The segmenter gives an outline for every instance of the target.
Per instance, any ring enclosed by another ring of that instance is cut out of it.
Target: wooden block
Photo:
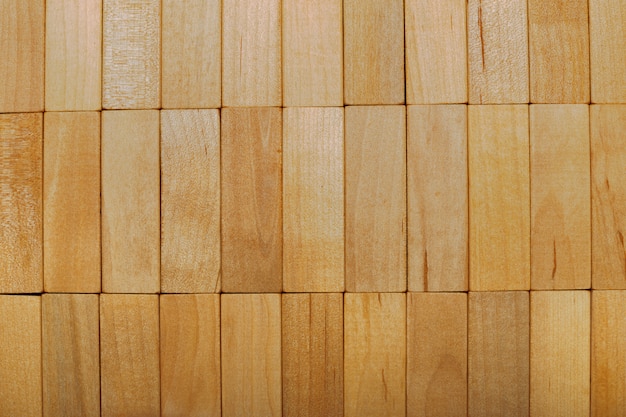
[[[196,295],[164,295],[160,297],[160,347],[161,381],[161,404],[162,416],[216,417],[221,416],[220,363],[220,300],[217,294]]]
[[[160,416],[159,327],[159,301],[157,295],[116,294],[101,294],[100,299],[100,322],[101,408],[103,417],[116,416]]]
[[[439,106],[409,106],[407,129],[408,209],[408,287],[410,291],[466,291],[468,287],[468,189],[467,166],[467,111],[465,105],[443,105]]]
[[[100,417],[100,380],[99,319],[98,294],[45,294],[42,298],[42,323],[43,407],[44,415],[51,417]]]
[[[529,103],[529,68],[527,0],[468,0],[468,34],[469,100],[470,104],[496,104]]]
[[[348,417],[368,417],[373,416],[404,417],[406,412],[406,295],[397,293],[346,293],[345,297],[344,316],[344,415]]]
[[[221,106],[221,0],[189,0],[182,2],[174,0],[162,0],[162,104],[164,108],[215,108]]]
[[[532,291],[531,296],[531,322],[530,359],[531,376],[530,387],[530,415],[539,417],[546,416],[589,416],[590,409],[590,291]]]
[[[441,416],[455,416],[466,415],[467,409],[467,293],[407,293],[407,416],[412,417]]]
[[[282,7],[283,91],[284,106],[343,106],[343,47],[342,0],[282,0]]]
[[[43,192],[44,216],[43,220],[44,270],[44,287],[47,292],[99,293],[101,288],[100,203],[100,112],[46,112],[44,119],[44,159]]]
[[[103,0],[103,107],[107,109],[143,109],[160,107],[161,39],[161,0]]]
[[[477,417],[506,416],[529,416],[529,346],[530,328],[529,293],[521,292],[469,292],[468,345],[469,400],[468,415]]]
[[[530,218],[528,106],[522,105],[513,106],[470,106],[468,116],[469,140],[469,153],[470,291],[527,290],[530,286]]]
[[[222,291],[227,292],[280,292],[282,288],[282,185],[281,181],[282,163],[282,133],[281,108],[224,108],[221,112],[222,116],[221,169],[222,189]]]
[[[283,137],[283,202],[283,256],[284,290],[291,292],[340,292],[344,290],[344,156],[343,148],[344,134],[344,108],[286,108],[284,112]]]
[[[532,103],[588,103],[590,99],[588,0],[528,0],[528,12],[530,63],[530,95]]]
[[[273,417],[281,417],[281,294],[229,294],[222,296],[221,324],[222,366],[222,408],[224,417],[262,416]]]
[[[343,417],[343,294],[312,294],[283,294],[282,299],[282,339],[283,417]]]
[[[391,0],[382,2],[378,0],[343,0],[344,58],[344,100],[346,104],[401,104],[405,102],[404,58],[404,41],[403,0]]]
[[[0,30],[0,92],[0,113],[13,112],[31,112],[42,111],[44,107],[44,38],[45,0],[0,0],[0,15],[2,19]]]
[[[47,0],[46,4],[45,103],[46,110],[101,110],[102,60],[102,0]]]
[[[0,353],[0,416],[42,417],[42,383],[41,360],[42,349],[41,336],[41,298],[37,296],[0,295]]]
[[[220,292],[220,123],[218,110],[163,110],[161,114],[161,292],[186,293]]]
[[[281,15],[280,11],[281,0],[223,0],[222,27],[223,56],[222,67],[222,101],[224,106],[280,106],[282,102],[281,73]]]
[[[587,105],[532,105],[530,110],[531,176],[532,187],[531,192],[531,255],[532,263],[531,280],[533,289],[572,289],[589,288],[591,284],[591,252],[590,187],[589,110]]]
[[[102,113],[102,292],[147,293],[159,291],[160,212],[159,205],[159,111],[144,111],[115,111]]]
[[[626,148],[624,144],[624,133],[626,129],[626,105],[595,105],[590,107],[591,139],[591,173],[592,185],[591,189],[592,207],[592,285],[594,289],[626,289],[626,250],[625,245],[626,225],[626,163]]]
[[[43,287],[42,270],[42,126],[42,114],[30,114],[0,114],[0,183],[2,187],[0,191],[0,261],[0,293],[40,293]]]
[[[401,292],[406,290],[406,153],[405,106],[369,106],[365,107],[346,107],[345,153],[346,279],[346,290],[352,292]]]

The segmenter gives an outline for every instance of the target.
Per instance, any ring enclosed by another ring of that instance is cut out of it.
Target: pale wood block
[[[136,109],[159,108],[161,100],[160,80],[161,76],[161,0],[103,0],[103,109]]]
[[[528,105],[502,105],[498,106],[470,106],[468,116],[469,179],[470,259],[470,291],[525,290],[530,289],[530,194]]]
[[[41,112],[29,114],[0,114],[0,183],[2,187],[0,191],[0,271],[0,293],[40,293],[43,287],[42,268],[42,135],[43,125]]]
[[[100,393],[99,306],[98,294],[44,294],[42,298],[43,394],[43,414],[48,417],[100,417]]]
[[[531,105],[530,110],[531,177],[531,193],[531,284],[533,289],[574,289],[589,288],[591,284],[591,221],[589,123],[589,110],[587,105]]]
[[[404,35],[403,0],[391,0],[382,2],[378,0],[344,0],[343,5],[344,55],[344,103],[349,104],[401,104],[405,102],[404,55]]]
[[[195,417],[221,417],[220,362],[220,300],[217,294],[195,295],[164,295],[160,297],[160,355],[161,377],[161,416],[166,417],[182,416]]]
[[[343,417],[343,294],[312,294],[282,294],[282,339],[283,417]]]
[[[407,141],[408,198],[408,291],[466,291],[468,287],[468,189],[467,166],[467,111],[465,105],[408,106]]]
[[[530,97],[532,103],[588,103],[590,99],[588,0],[528,0],[529,49],[530,53]]]
[[[165,293],[214,293],[220,291],[220,123],[218,110],[163,110],[161,116],[161,291]]]
[[[344,132],[344,108],[286,108],[284,112],[283,133],[283,284],[284,292],[340,292],[344,290],[344,154],[343,150]]]
[[[530,325],[529,296],[528,292],[518,291],[514,292],[469,292],[468,344],[469,402],[468,415],[475,417],[510,416],[529,417],[529,351]]]
[[[102,0],[47,0],[46,4],[45,103],[46,110],[100,110],[102,101],[101,89],[102,83]]]
[[[407,298],[407,417],[443,416],[456,416],[467,415],[467,293],[408,293]]]
[[[42,353],[41,330],[41,297],[37,296],[0,295],[0,360],[0,415],[5,416],[36,417],[42,417],[42,378],[41,363]]]
[[[222,227],[222,291],[227,292],[280,292],[282,288],[282,114],[281,108],[223,108],[222,113],[221,161]]]
[[[162,107],[167,108],[220,108],[221,102],[221,0],[187,0],[183,2],[175,0],[162,0]]]
[[[101,288],[100,192],[100,112],[46,112],[44,116],[44,149],[43,202],[44,287],[47,292],[99,293]]]
[[[532,291],[531,296],[531,323],[530,360],[531,375],[530,386],[530,415],[534,417],[551,416],[589,416],[590,409],[590,291]]]
[[[344,416],[349,417],[372,417],[376,416],[405,417],[406,411],[406,293],[349,293],[345,295],[344,318]]]
[[[401,292],[407,289],[406,266],[406,151],[405,106],[368,106],[364,107],[346,107],[345,112],[345,221],[346,290],[352,292]]]
[[[284,106],[343,106],[343,41],[342,0],[282,0],[282,8],[283,88],[283,98]]]
[[[223,0],[222,27],[222,75],[222,102],[224,106],[278,106],[282,105],[281,66],[281,0]]]
[[[282,408],[281,389],[281,294],[227,294],[221,296],[221,311],[222,412],[224,417],[264,416],[269,417],[280,417]]]
[[[529,103],[529,68],[527,0],[468,0],[468,34],[469,100],[470,104],[486,104]]]
[[[142,110],[140,111],[107,111],[102,114],[102,292],[143,293],[159,292],[160,246],[160,220],[159,193],[160,189],[159,164],[159,111]]]

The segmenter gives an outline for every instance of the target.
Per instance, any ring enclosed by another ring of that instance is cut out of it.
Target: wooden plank
[[[468,189],[467,166],[467,111],[465,105],[440,105],[436,106],[408,106],[407,141],[408,196],[408,287],[410,291],[466,291],[468,287]]]
[[[469,100],[470,104],[500,104],[529,103],[529,68],[527,0],[511,0],[507,1],[491,0],[468,0],[468,34]]]
[[[281,416],[281,294],[228,294],[222,296],[221,324],[222,366],[222,412],[224,417],[264,416],[271,417]]]
[[[345,297],[344,316],[344,413],[345,417],[368,417],[372,416],[405,417],[406,410],[406,293],[346,293]]]
[[[99,293],[101,288],[100,203],[100,112],[46,112],[44,118],[44,145],[43,202],[44,287],[47,292]]]
[[[159,301],[157,295],[115,294],[101,294],[100,299],[100,323],[101,409],[103,417],[116,416],[160,416],[159,329]]]
[[[530,95],[532,103],[588,103],[590,99],[588,0],[528,0],[529,49],[530,53]]]
[[[344,108],[286,108],[284,112],[283,137],[283,202],[283,258],[284,290],[292,292],[328,292],[344,290],[344,156],[343,148],[344,134]]]
[[[533,289],[572,289],[589,288],[591,284],[591,237],[589,121],[589,110],[587,105],[530,105],[531,188],[531,284]]]
[[[42,413],[42,383],[41,360],[42,347],[41,338],[41,297],[35,296],[0,295],[0,353],[0,416],[40,417]]]
[[[0,183],[3,187],[0,191],[0,268],[0,293],[40,293],[43,287],[42,266],[42,114],[31,114],[8,114],[0,115]]]
[[[182,416],[197,417],[221,417],[220,360],[220,300],[217,294],[195,295],[164,295],[160,297],[160,355],[161,377],[161,416],[166,417]]]
[[[44,38],[45,0],[1,0],[0,5],[0,81],[0,113],[11,112],[30,112],[43,111],[44,105]]]
[[[164,108],[216,108],[221,106],[221,0],[189,0],[182,2],[174,0],[162,0],[162,104]]]
[[[42,327],[43,403],[44,415],[50,417],[100,417],[99,311],[97,294],[44,294],[42,298]]]
[[[443,416],[457,416],[466,415],[467,407],[467,293],[407,293],[407,417]]]
[[[383,2],[376,0],[343,0],[344,58],[344,100],[346,104],[401,104],[405,102],[404,58],[404,39],[403,0],[391,0]]]
[[[160,107],[161,39],[161,0],[103,0],[103,109],[143,109]]]
[[[282,185],[281,181],[282,163],[282,133],[281,108],[225,108],[221,110],[222,120],[221,164],[222,222],[222,291],[227,292],[280,292],[282,287]]]
[[[282,0],[282,11],[283,85],[283,96],[284,106],[343,106],[343,41],[342,0]]]
[[[283,417],[343,417],[343,294],[282,294],[282,341]]]
[[[47,0],[46,4],[45,103],[46,110],[64,111],[71,110],[101,110],[102,60],[102,0]]]
[[[504,105],[500,106],[470,106],[468,111],[469,151],[470,287],[471,291],[527,290],[530,286],[530,219],[528,105]]]
[[[592,209],[592,285],[594,289],[626,289],[626,249],[625,245],[626,225],[626,163],[626,150],[623,133],[626,129],[626,105],[595,105],[590,107],[591,139],[591,175],[592,185],[591,189]]]
[[[220,288],[220,123],[218,110],[163,110],[161,114],[161,292],[188,293],[219,292]]]
[[[141,110],[102,112],[102,287],[104,292],[159,292],[160,211],[159,206],[159,111]]]
[[[531,296],[531,322],[530,359],[531,376],[530,387],[530,415],[539,417],[546,416],[589,416],[590,409],[590,291],[532,291]]]
[[[468,364],[469,382],[468,415],[477,417],[504,416],[529,417],[529,351],[530,325],[529,296],[528,292],[469,292],[468,345]]]
[[[224,106],[280,106],[282,102],[281,73],[281,29],[280,25],[281,15],[280,10],[281,0],[223,0],[222,29],[223,54],[222,63],[222,101]]]
[[[405,106],[368,106],[364,107],[345,107],[345,188],[346,290],[352,292],[381,292],[405,291],[407,287],[406,278],[406,149]]]

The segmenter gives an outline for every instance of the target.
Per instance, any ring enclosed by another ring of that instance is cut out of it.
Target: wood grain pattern
[[[469,154],[470,286],[471,291],[526,290],[530,288],[530,216],[528,106],[520,105],[502,106],[470,106],[468,110],[469,142]]]
[[[218,110],[163,110],[161,114],[161,292],[190,293],[220,292],[220,123]]]
[[[330,294],[282,294],[282,341],[283,417],[343,417],[343,295],[338,293]]]
[[[43,289],[42,265],[42,114],[10,114],[0,115],[0,199],[0,277],[0,293],[35,293]]]
[[[589,111],[587,105],[532,105],[530,110],[531,176],[531,260],[531,284],[533,289],[574,289],[589,288],[591,284],[591,252],[589,123]]]
[[[108,111],[102,113],[102,285],[103,292],[147,293],[159,291],[160,212],[159,203],[159,111],[142,110],[140,111]]]
[[[283,135],[283,274],[284,290],[290,292],[319,291],[323,292],[344,291],[344,154],[343,150],[344,130],[344,108],[288,108],[284,110]]]
[[[468,287],[468,189],[467,166],[467,108],[462,105],[440,105],[436,106],[408,106],[407,141],[408,202],[408,287],[410,291],[466,291]]]
[[[461,293],[407,293],[407,417],[456,416],[465,415],[467,411],[467,294]]]
[[[407,287],[406,278],[406,153],[405,106],[369,106],[365,107],[345,107],[345,153],[346,279],[346,290],[352,292],[405,291]]]
[[[281,296],[277,294],[228,294],[222,296],[221,324],[222,366],[222,408],[224,417],[264,416],[271,417],[281,417],[282,402],[281,397]]]
[[[45,291],[53,292],[99,293],[101,288],[100,206],[100,114],[96,112],[46,112],[44,118],[44,138],[43,206],[44,284]]]
[[[100,417],[99,311],[97,294],[44,294],[42,298],[42,330],[43,410],[46,417]]]

